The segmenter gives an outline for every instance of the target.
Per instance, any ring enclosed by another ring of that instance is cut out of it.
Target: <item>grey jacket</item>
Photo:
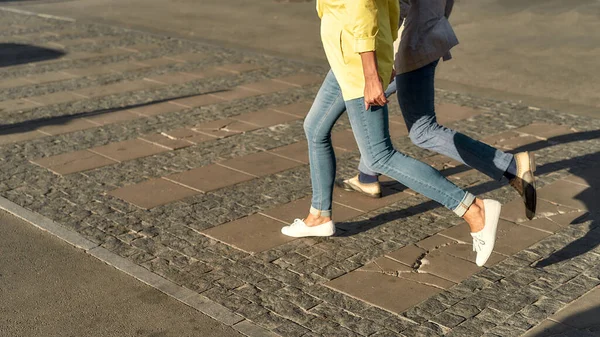
[[[395,58],[395,69],[398,74],[413,71],[441,58],[447,60],[451,58],[450,49],[459,43],[457,38],[448,20],[454,4],[454,0],[400,0],[400,24],[401,28],[400,41]]]

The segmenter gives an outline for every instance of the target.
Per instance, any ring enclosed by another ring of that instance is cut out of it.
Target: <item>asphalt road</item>
[[[166,337],[198,336],[205,337],[242,337],[236,331],[146,285],[108,265],[19,219],[0,210],[0,336],[17,337],[87,336],[118,337],[133,336]]]
[[[454,50],[454,60],[440,66],[437,83],[440,88],[504,100],[520,101],[529,105],[600,117],[600,0],[457,0],[451,19],[461,43]],[[83,0],[71,1],[50,0],[46,1],[18,1],[0,2],[0,6],[12,6],[31,11],[75,18],[86,21],[101,22],[217,44],[316,62],[324,62],[324,56],[319,39],[319,23],[314,7],[314,0],[126,0]]]

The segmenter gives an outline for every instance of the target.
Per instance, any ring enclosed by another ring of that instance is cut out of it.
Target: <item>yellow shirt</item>
[[[394,61],[394,52],[393,43],[396,39],[399,20],[399,0],[316,0],[318,14],[321,19],[321,38],[328,61],[335,76],[341,88],[344,100],[348,100],[363,97],[365,84],[361,58],[359,52],[376,51],[379,76],[386,86],[390,78]]]

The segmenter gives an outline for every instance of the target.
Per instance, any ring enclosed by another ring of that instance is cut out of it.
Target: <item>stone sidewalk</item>
[[[526,222],[520,200],[511,188],[445,158],[412,146],[396,104],[391,105],[391,133],[397,148],[438,168],[453,181],[477,194],[499,200],[504,204],[497,250],[485,268],[475,267],[467,226],[448,211],[392,181],[385,181],[384,197],[376,201],[343,191],[335,191],[334,205],[339,234],[331,238],[292,240],[278,233],[282,225],[307,212],[310,193],[309,170],[302,121],[327,69],[281,59],[104,26],[60,21],[1,11],[0,112],[0,193],[6,199],[49,218],[125,259],[208,298],[260,327],[248,335],[321,336],[518,336],[552,318],[554,314],[600,284],[600,232],[598,228],[600,120],[447,92],[438,92],[440,122],[508,151],[536,150],[540,191],[538,218]],[[346,117],[342,117],[332,132],[340,177],[353,174],[359,154]]]

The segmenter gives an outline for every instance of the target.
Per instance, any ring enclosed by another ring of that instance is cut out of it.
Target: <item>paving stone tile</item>
[[[161,134],[163,134],[173,138],[179,139],[183,139],[194,144],[198,144],[204,142],[213,140],[218,139],[218,137],[203,133],[197,132],[191,129],[187,128],[180,128],[174,130],[166,131]]]
[[[544,142],[533,136],[527,135],[519,135],[521,136],[499,141],[494,145],[497,147],[503,148],[505,149],[522,151],[527,149],[529,145],[537,143]]]
[[[91,151],[120,162],[148,156],[168,151],[168,149],[164,147],[155,145],[139,139],[130,140],[114,143],[90,149]]]
[[[436,111],[437,119],[440,124],[445,124],[460,120],[465,120],[480,114],[478,110],[468,107],[449,103],[443,103],[436,106]]]
[[[114,72],[119,73],[135,71],[150,68],[151,66],[144,63],[131,61],[133,62],[121,62],[107,65],[113,73]]]
[[[272,109],[276,111],[290,114],[303,118],[308,114],[312,105],[312,102],[298,102],[291,104],[282,106],[278,106],[273,108]]]
[[[592,219],[591,214],[585,211],[572,211],[574,212],[563,213],[565,214],[556,215],[549,217],[550,221],[556,224],[562,228],[567,227],[571,225],[577,225],[583,223]]]
[[[30,85],[33,83],[23,78],[15,78],[11,79],[0,81],[0,89],[6,89],[15,87],[26,86]]]
[[[176,64],[181,63],[185,63],[185,61],[180,60],[167,57],[157,57],[159,58],[148,59],[141,61],[138,62],[150,67],[159,67]]]
[[[516,223],[521,223],[529,220],[525,217],[525,207],[522,199],[519,197],[502,206],[501,218]],[[575,211],[576,210],[572,208],[554,204],[544,200],[539,199],[539,194],[538,197],[536,212],[536,217],[550,217],[555,215],[567,213]]]
[[[160,46],[155,44],[143,43],[144,44],[140,43],[141,44],[136,44],[128,46],[123,46],[117,47],[118,49],[129,52],[138,53],[155,50],[159,48],[160,48]]]
[[[398,124],[391,124],[389,128],[389,131],[391,139],[398,139],[406,137],[409,133],[406,127],[397,125]]]
[[[272,79],[268,79],[270,80],[265,80],[242,85],[239,87],[241,88],[257,92],[263,94],[273,93],[296,87],[294,85],[288,84],[283,82],[279,82]]]
[[[442,291],[441,289],[398,277],[376,272],[353,271],[327,283],[326,286],[355,298],[359,299],[368,303],[396,313],[400,313],[436,294]]]
[[[28,99],[38,103],[42,105],[48,105],[74,101],[85,99],[85,97],[71,92],[59,92],[55,93],[49,94],[43,96],[29,97]]]
[[[437,234],[427,238],[416,243],[416,247],[417,246],[427,251],[432,251],[447,245],[454,244],[457,242],[449,237],[442,236]]]
[[[428,273],[419,272],[415,272],[415,270],[408,266],[386,257],[382,257],[358,269],[359,271],[370,272],[376,272],[388,274],[420,283],[437,287],[447,289],[455,285],[455,283]]]
[[[185,107],[189,108],[194,107],[198,107],[210,105],[220,103],[225,100],[210,94],[203,94],[200,95],[183,98],[173,100],[172,103]]]
[[[506,226],[510,223],[501,220],[495,248],[493,249],[497,252],[507,255],[512,255],[530,246],[548,236],[552,233],[545,232],[528,227],[518,225],[510,226]],[[500,227],[502,227],[503,231],[500,231]]]
[[[261,213],[277,219],[283,222],[292,222],[295,218],[303,219],[308,213],[311,203],[311,197],[308,197],[300,199],[267,210],[262,212]],[[332,212],[335,222],[342,222],[358,216],[364,213],[357,210],[341,205],[334,203]]]
[[[167,179],[189,187],[199,191],[207,192],[232,185],[249,180],[254,179],[254,176],[243,173],[218,165],[208,165],[184,172],[172,175],[166,177]]]
[[[480,268],[474,262],[470,262],[444,253],[438,250],[428,253],[421,261],[422,263],[419,270],[425,272],[433,274],[437,276],[456,283],[460,283],[461,282],[480,270]]]
[[[592,290],[551,317],[553,320],[581,329],[598,332],[600,331],[600,321],[598,318],[600,314],[600,287],[597,287]]]
[[[82,118],[76,118],[72,119],[55,120],[54,124],[42,126],[37,130],[50,135],[55,135],[68,133],[92,128],[100,126],[99,124],[86,120]]]
[[[591,167],[577,172],[564,178],[563,180],[579,184],[586,186],[596,186],[600,185],[600,174],[597,173],[598,171],[597,167]]]
[[[139,138],[144,140],[170,149],[171,150],[175,150],[191,146],[193,144],[187,140],[179,139],[174,139],[161,134],[152,134],[150,135],[145,135]]]
[[[145,79],[165,84],[181,84],[198,80],[203,77],[183,72],[177,72],[175,73],[170,73],[154,76],[149,77]]]
[[[229,222],[203,231],[204,234],[208,236],[232,246],[249,253],[258,253],[281,245],[294,239],[286,236],[281,233],[281,228],[286,224],[259,214],[255,214],[235,221]]]
[[[232,89],[216,92],[209,95],[211,95],[222,100],[228,101],[241,99],[256,96],[262,94],[254,90],[250,90],[242,87],[237,87]]]
[[[358,151],[358,147],[353,133],[351,130],[335,132],[331,133],[332,143],[333,147],[341,149],[348,151]]]
[[[214,136],[215,137],[226,137],[245,132],[254,130],[259,128],[259,126],[252,124],[227,118],[227,119],[216,120],[214,121],[198,124],[192,128],[192,130]]]
[[[472,244],[461,244],[458,243],[445,246],[439,249],[440,252],[446,254],[463,259],[464,260],[472,262],[476,260],[476,252],[474,252]],[[494,251],[484,266],[488,267],[488,268],[502,261],[508,257],[506,256],[495,252]]]
[[[41,158],[32,161],[33,163],[46,168],[60,175],[65,175],[77,172],[81,172],[117,163],[116,161],[107,158],[91,152],[84,150],[59,155]]]
[[[252,154],[220,162],[221,165],[235,169],[258,177],[272,174],[286,170],[295,167],[304,165],[296,161],[294,161],[277,156],[268,152],[260,152],[258,153]]]
[[[97,114],[85,117],[84,119],[93,123],[100,125],[106,125],[138,119],[142,116],[125,110],[117,111]]]
[[[389,117],[390,129],[399,127],[396,125],[400,125],[404,126],[405,129],[406,127],[405,121],[403,117],[404,116],[391,115]]]
[[[15,99],[13,100],[7,100],[0,102],[0,112],[5,111],[11,111],[26,110],[42,106],[41,104],[36,102],[24,99]]]
[[[297,74],[289,76],[273,79],[274,81],[299,87],[310,85],[314,85],[322,83],[325,78],[321,75],[303,73],[299,73],[301,74]]]
[[[393,252],[385,254],[387,257],[400,262],[408,266],[413,266],[418,259],[426,253],[426,250],[416,246],[412,244],[405,247],[399,249]]]
[[[521,223],[522,225],[535,228],[541,230],[550,232],[554,233],[558,231],[564,227],[552,221],[547,218],[541,218],[535,218],[534,220],[528,221]]]
[[[266,127],[275,125],[282,124],[299,119],[299,117],[287,114],[281,113],[271,109],[263,110],[247,113],[232,117],[232,119],[253,124],[262,127]]]
[[[46,83],[50,82],[67,80],[72,79],[78,77],[74,75],[67,72],[61,71],[52,72],[40,74],[30,75],[24,78],[28,81],[30,81],[33,83]]]
[[[157,103],[153,104],[149,104],[129,109],[128,111],[141,116],[149,117],[167,113],[183,110],[184,109],[181,105],[172,104],[176,101],[169,101],[165,102]]]
[[[217,69],[236,74],[240,74],[242,73],[260,69],[264,68],[263,67],[259,65],[247,63],[240,63],[238,64],[227,64],[220,66],[217,67]]]
[[[517,132],[528,134],[546,139],[558,136],[569,134],[574,132],[572,128],[562,125],[556,125],[544,123],[537,123],[537,122],[515,130]]]
[[[9,129],[5,130],[0,130],[0,145],[18,142],[40,138],[48,136],[47,134],[40,132],[36,130],[24,129]]]
[[[148,209],[163,205],[198,194],[198,192],[175,183],[160,178],[150,180],[137,184],[126,186],[112,191],[107,194],[121,199],[141,208]]]
[[[556,204],[563,205],[581,210],[589,210],[593,211],[600,208],[600,200],[597,196],[600,192],[599,188],[589,187],[563,180],[561,181],[557,181],[543,188],[538,191],[538,198],[546,200]]]
[[[506,131],[500,133],[483,138],[482,141],[492,146],[496,147],[497,144],[501,142],[509,140],[513,138],[519,137],[522,135],[514,131]]]
[[[281,147],[276,148],[269,151],[278,155],[294,160],[308,164],[309,163],[308,150],[308,145],[306,141],[302,141],[293,144]]]
[[[353,192],[346,191],[336,188],[334,190],[333,197],[334,201],[347,206],[364,211],[365,212],[381,208],[397,202],[397,201],[411,197],[411,195],[403,192],[399,192],[391,189],[388,190],[382,189],[383,197],[378,199],[372,198]]]
[[[174,60],[180,62],[195,62],[200,61],[206,57],[206,55],[201,53],[190,52],[188,53],[182,53],[174,55],[169,55],[165,56],[165,58]]]

